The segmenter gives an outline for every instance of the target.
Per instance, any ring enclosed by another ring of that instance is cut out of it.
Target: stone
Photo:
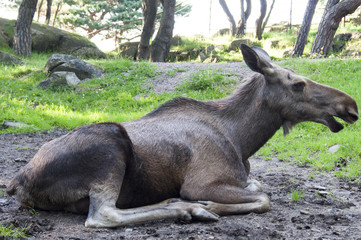
[[[32,50],[35,50],[39,52],[54,52],[68,54],[84,58],[105,58],[106,54],[99,50],[96,45],[84,37],[80,36],[80,35],[64,31],[47,25],[39,24],[34,22],[31,26],[32,42]],[[0,46],[6,47],[12,47],[14,35],[14,28],[16,20],[11,20],[0,18]]]
[[[213,35],[213,37],[217,37],[226,35],[230,35],[230,29],[228,28],[224,28],[219,30]]]
[[[176,34],[173,38],[172,36],[171,42],[171,46],[177,46],[181,45],[182,41],[181,36],[177,35]]]
[[[205,53],[207,55],[209,55],[213,53],[215,49],[214,45],[210,45],[206,48]]]
[[[42,81],[38,86],[40,88],[47,89],[52,86],[73,86],[77,85],[81,82],[74,72],[70,72],[60,71],[58,72],[53,72],[50,77]]]
[[[203,52],[200,52],[197,58],[197,61],[202,62],[206,59],[207,59],[207,55]]]
[[[337,152],[340,147],[340,144],[338,144],[331,146],[328,150],[328,152],[333,153]]]
[[[281,41],[277,40],[267,40],[264,45],[264,47],[268,49],[273,48],[277,48],[279,46],[279,42]]]
[[[137,55],[138,51],[138,48],[139,42],[127,42],[119,44],[117,51],[118,51],[120,56],[123,57],[129,58],[133,60],[136,60]]]
[[[228,47],[227,51],[229,52],[232,51],[236,51],[236,52],[240,51],[240,48],[241,44],[252,45],[252,42],[248,39],[235,39],[237,40],[233,40]]]
[[[93,65],[77,58],[72,56],[60,54],[53,54],[49,59],[46,64],[45,68],[46,72],[51,74],[52,73],[61,71],[64,72],[71,72],[75,73],[77,77],[81,80],[83,80],[93,78],[99,78],[103,75],[102,74],[101,70]]]
[[[24,128],[31,127],[30,125],[23,123],[19,122],[7,121],[3,123],[3,127],[6,128],[10,127],[19,128]]]
[[[0,52],[0,64],[9,65],[22,65],[26,63],[22,60],[13,56],[13,55],[3,52]]]

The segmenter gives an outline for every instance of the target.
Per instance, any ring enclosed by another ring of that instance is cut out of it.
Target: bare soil
[[[263,214],[255,214],[221,217],[219,221],[211,223],[197,222],[186,223],[178,220],[157,221],[111,229],[88,229],[83,226],[87,216],[61,212],[36,211],[20,207],[14,198],[2,195],[0,199],[0,224],[13,224],[16,228],[31,225],[26,232],[37,239],[361,239],[361,185],[352,184],[334,177],[328,173],[316,173],[311,169],[292,165],[275,159],[267,161],[253,156],[251,160],[251,177],[258,180],[263,184],[264,190],[271,198],[271,210]],[[27,163],[42,144],[67,132],[66,131],[57,130],[49,132],[18,134],[0,134],[0,189],[4,191],[9,181],[21,167]],[[291,201],[290,193],[293,189],[304,193],[303,198],[297,202]],[[310,172],[314,177],[309,177]]]
[[[251,177],[263,183],[264,192],[271,197],[271,210],[263,214],[255,214],[221,217],[219,221],[210,223],[198,222],[185,223],[178,220],[157,221],[111,229],[88,229],[84,227],[86,216],[62,212],[37,211],[20,207],[14,198],[0,194],[0,225],[12,224],[16,227],[22,227],[30,225],[26,231],[28,235],[38,239],[361,239],[361,185],[347,182],[341,179],[334,178],[333,174],[316,172],[311,168],[295,166],[275,159],[267,161],[255,156],[251,160]],[[16,172],[30,160],[41,145],[50,140],[63,135],[66,131],[57,129],[50,132],[17,134],[0,134],[0,190],[5,191],[7,185]],[[188,79],[192,72],[204,68],[204,65],[191,63],[159,65],[157,69],[160,73],[153,82],[156,92],[170,91],[184,79]],[[237,76],[242,77],[250,73],[242,63],[229,63],[209,66]],[[292,201],[290,195],[293,189],[303,193],[303,197],[298,202]],[[188,69],[174,74],[167,74],[167,70]]]

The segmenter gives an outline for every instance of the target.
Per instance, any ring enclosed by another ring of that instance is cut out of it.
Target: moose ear
[[[270,75],[274,72],[269,55],[262,49],[257,47],[249,47],[245,44],[241,44],[241,50],[245,61],[247,65],[250,69],[254,71],[262,74],[265,75],[265,74]]]

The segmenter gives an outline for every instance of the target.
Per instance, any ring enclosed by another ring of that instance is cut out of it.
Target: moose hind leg
[[[212,186],[205,187],[201,190],[194,188],[188,190],[184,186],[181,192],[181,198],[188,199],[194,201],[198,201],[206,206],[204,208],[221,216],[227,215],[238,214],[246,214],[252,212],[258,213],[262,213],[268,211],[270,207],[270,201],[267,195],[263,193],[251,191],[238,186],[226,185],[218,185],[216,184]]]

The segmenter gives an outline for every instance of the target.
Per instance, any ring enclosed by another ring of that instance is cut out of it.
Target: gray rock
[[[91,64],[72,56],[60,54],[53,54],[49,59],[45,67],[46,72],[51,73],[62,71],[63,72],[71,72],[75,73],[77,77],[81,80],[83,80],[93,78],[98,78],[102,76],[101,70]]]
[[[214,45],[209,45],[206,49],[205,51],[206,55],[209,55],[213,53],[215,49]]]
[[[67,54],[71,54],[77,56],[85,58],[105,58],[106,54],[99,50],[96,45],[84,37],[76,34],[67,32],[47,25],[42,24],[38,24],[34,22],[31,26],[32,42],[32,50],[35,50],[39,52],[55,52]],[[0,47],[12,47],[14,35],[15,20],[11,20],[5,19],[0,17]]]
[[[237,39],[233,41],[232,41],[227,50],[228,52],[231,51],[239,51],[240,49],[240,45],[243,44],[250,45],[253,43],[248,39]]]
[[[181,36],[177,35],[176,34],[173,38],[172,36],[171,42],[171,46],[177,46],[181,45],[182,41]]]
[[[10,54],[2,52],[0,52],[0,64],[11,65],[22,65],[26,63],[20,59],[15,57]]]
[[[68,72],[60,71],[58,72],[53,72],[50,77],[42,81],[38,86],[39,87],[45,89],[47,89],[52,86],[73,86],[77,85],[81,82],[77,76],[74,72]]]
[[[138,50],[138,48],[139,42],[125,42],[127,43],[122,43],[118,46],[117,51],[118,51],[120,56],[122,57],[126,57],[135,60],[137,56]]]
[[[30,125],[23,123],[19,122],[7,121],[3,123],[3,127],[8,128],[8,127],[21,128],[31,127]]]
[[[328,152],[333,153],[337,152],[340,147],[340,144],[338,144],[331,146],[328,150]]]
[[[203,52],[200,52],[197,59],[199,62],[202,62],[207,59],[207,55]]]

